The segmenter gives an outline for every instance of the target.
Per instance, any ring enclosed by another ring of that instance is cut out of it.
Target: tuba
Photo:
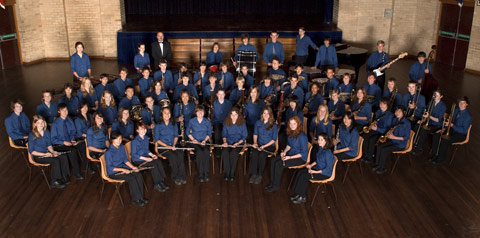
[[[158,106],[159,105],[161,109],[170,107],[170,100],[168,99],[162,99],[158,102]]]
[[[130,118],[133,122],[134,121],[138,122],[142,120],[142,109],[143,109],[141,105],[133,105],[130,111]]]

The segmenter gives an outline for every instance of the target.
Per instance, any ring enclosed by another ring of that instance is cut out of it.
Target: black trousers
[[[247,125],[247,144],[253,144],[253,139],[254,129],[254,125]]]
[[[173,151],[169,150],[165,155],[169,162],[170,166],[172,170],[171,175],[172,180],[181,180],[186,179],[186,173],[184,159],[184,150],[179,150]]]
[[[266,159],[268,156],[267,152],[256,150],[258,149],[252,149],[250,163],[249,167],[249,171],[250,175],[256,175],[261,176],[264,172],[265,167],[266,163]],[[275,151],[275,144],[265,148],[266,151],[273,152]]]
[[[60,152],[64,152],[71,151],[65,155],[67,155],[67,156],[73,171],[74,175],[80,175],[80,169],[78,159],[78,149],[74,146],[57,145],[53,145],[54,150]]]
[[[364,156],[363,157],[368,160],[371,161],[372,161],[374,156],[375,156],[375,146],[378,139],[380,135],[376,131],[372,130],[371,129],[369,133],[364,133],[361,135],[364,140],[362,147],[363,152]]]
[[[213,125],[214,134],[213,137],[213,143],[218,145],[223,143],[222,136],[222,134],[223,124],[217,124]],[[214,148],[214,154],[217,156],[221,154],[221,148]]]
[[[143,178],[141,174],[137,172],[133,172],[135,173],[127,174],[118,174],[109,175],[110,178],[115,179],[124,180],[128,183],[130,192],[131,199],[134,200],[139,200],[144,198],[144,187],[143,182],[144,184]]]
[[[195,154],[198,172],[200,177],[208,174],[209,173],[209,169],[210,155],[209,148],[208,146],[194,145],[193,144],[193,148],[195,148]]]
[[[89,151],[90,157],[91,157],[95,159],[99,159],[104,153],[100,152],[97,152]],[[87,170],[89,168],[94,168],[94,162],[90,161],[88,161],[86,166]]]
[[[222,153],[223,167],[225,175],[230,177],[235,175],[235,173],[237,165],[239,152],[240,152],[242,148],[240,147],[232,148],[226,147],[228,148],[222,148]]]
[[[69,174],[69,170],[68,159],[65,153],[57,157],[53,157],[41,158],[37,156],[32,157],[37,163],[44,164],[50,164],[51,168],[51,182],[61,179],[68,176]]]
[[[376,160],[376,164],[378,167],[378,169],[385,169],[386,167],[386,163],[387,159],[392,152],[402,150],[402,148],[400,148],[394,145],[390,139],[387,139],[387,141],[377,146]]]
[[[27,147],[26,146],[26,145],[28,141],[27,139],[16,139],[18,140],[13,140],[13,144],[17,146]]]
[[[446,156],[448,148],[452,143],[463,141],[466,139],[466,134],[461,134],[451,130],[450,133],[450,139],[445,139],[440,137],[440,133],[435,133],[433,137],[432,148],[433,154],[437,156],[436,157],[435,161],[440,162],[442,162],[446,160]]]
[[[300,64],[304,66],[305,66],[306,63],[308,58],[308,55],[302,56],[295,55],[295,62],[296,64]]]
[[[277,155],[273,160],[271,164],[271,170],[270,181],[271,185],[275,188],[279,188],[280,186],[281,180],[283,173],[284,168],[287,168],[292,166],[296,166],[300,165],[305,164],[304,160],[300,158],[287,160],[286,161],[282,161],[280,155]]]
[[[307,168],[301,168],[297,173],[297,175],[293,183],[293,189],[294,193],[299,195],[302,197],[306,197],[306,194],[309,182],[311,179],[316,180],[323,180],[329,178],[328,176],[321,174],[317,173],[313,174],[309,174]]]
[[[151,174],[153,179],[154,185],[156,185],[164,181],[165,176],[166,178],[166,174],[165,172],[162,164],[161,159],[157,159],[149,162],[142,166],[149,167],[153,167],[151,170]],[[135,161],[132,163],[136,166],[138,166],[144,162]]]
[[[382,93],[384,91],[384,87],[386,75],[385,72],[383,75],[376,77],[376,82],[375,82],[380,88]]]
[[[417,124],[416,124],[414,128],[414,132],[418,130],[418,134],[415,135],[415,140],[413,140],[418,142],[413,146],[415,146],[415,150],[419,151],[423,150],[423,147],[425,143],[427,138],[427,134],[433,133],[442,128],[435,126],[430,126],[430,128],[432,128],[427,130],[422,127],[418,128],[421,125]]]
[[[87,169],[88,160],[86,157],[86,145],[84,141],[83,140],[79,140],[77,139],[78,144],[76,146],[77,149],[80,154],[81,165],[80,166],[81,170],[83,171]]]
[[[281,151],[285,149],[288,141],[288,137],[286,133],[287,130],[285,126],[283,125],[282,124],[278,133],[278,137],[279,149]]]
[[[347,155],[344,151],[343,153],[335,154],[335,155],[339,161],[342,161],[348,159],[354,158],[353,156]]]

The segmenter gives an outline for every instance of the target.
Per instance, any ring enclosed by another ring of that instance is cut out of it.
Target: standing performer
[[[250,176],[249,183],[254,184],[260,184],[261,182],[265,167],[267,155],[267,152],[275,152],[276,149],[275,144],[278,138],[278,130],[272,110],[269,106],[263,109],[261,118],[255,124],[253,139],[253,143],[252,156],[250,162],[249,170]]]
[[[76,80],[80,80],[82,78],[91,76],[91,69],[89,57],[86,53],[83,52],[84,48],[84,46],[82,42],[76,42],[75,45],[76,52],[71,56],[70,63],[74,81]]]
[[[13,99],[10,104],[10,108],[12,112],[5,120],[5,127],[8,135],[16,146],[20,146],[25,147],[28,141],[28,137],[31,129],[30,121],[26,115],[23,111],[23,102],[18,99]]]
[[[245,144],[247,137],[247,129],[245,124],[245,120],[241,114],[238,108],[233,108],[229,113],[224,122],[224,126],[222,130],[222,138],[223,142],[222,147],[222,156],[224,171],[224,177],[225,181],[234,181],[239,152],[241,151],[242,147],[241,145]]]
[[[338,71],[338,67],[337,54],[334,46],[329,43],[331,43],[331,39],[329,36],[325,36],[327,37],[324,37],[324,45],[321,46],[318,51],[316,56],[316,60],[314,65],[311,69],[316,69],[317,67],[324,71],[329,67],[335,68],[337,72]]]
[[[272,61],[274,57],[278,58],[280,64],[283,64],[285,57],[284,53],[283,44],[277,40],[279,36],[278,32],[276,31],[272,31],[270,35],[271,41],[266,44],[264,49],[263,58],[265,63],[267,63],[267,66],[270,67],[272,66]]]
[[[296,64],[306,65],[308,57],[308,48],[309,46],[316,50],[318,49],[317,45],[314,44],[309,36],[305,35],[305,29],[304,27],[300,27],[298,31],[299,33],[296,38],[296,42],[295,59]]]
[[[204,144],[210,140],[212,132],[212,125],[208,119],[204,118],[205,110],[202,105],[197,105],[195,111],[196,117],[192,118],[188,124],[187,128],[186,133],[191,142],[194,143],[193,146],[195,149],[195,153],[198,172],[198,177],[201,182],[209,181],[209,161],[210,163],[209,147]]]
[[[135,55],[134,60],[134,66],[138,74],[141,74],[141,70],[145,67],[148,67],[151,72],[150,61],[150,59],[149,54],[145,52],[145,44],[143,43],[139,43],[138,46],[138,53]]]
[[[147,96],[145,99],[145,104],[146,106],[142,109],[141,113],[142,117],[142,120],[147,129],[147,135],[149,135],[149,137],[153,138],[153,128],[154,130],[156,123],[160,122],[161,113],[160,106],[154,104],[154,100],[151,96]]]
[[[170,43],[166,41],[164,41],[164,36],[163,32],[157,32],[157,41],[152,43],[151,45],[152,55],[154,59],[155,70],[156,69],[158,71],[161,60],[165,60],[165,64],[166,63],[172,58],[172,53]]]
[[[220,51],[219,43],[218,42],[214,42],[212,46],[212,50],[207,53],[206,60],[206,65],[209,70],[211,66],[214,65],[218,66],[222,61],[223,63],[223,56],[221,52]]]
[[[430,73],[431,75],[432,70],[431,66],[429,63],[427,68],[425,60],[426,58],[426,53],[422,51],[417,54],[417,57],[418,61],[413,64],[410,68],[409,73],[409,78],[414,81],[418,84],[422,84],[422,81],[425,75]]]
[[[253,139],[253,135],[255,123],[259,120],[262,112],[262,110],[265,106],[264,100],[260,100],[260,95],[259,90],[257,87],[253,86],[250,90],[250,94],[246,104],[245,105],[244,113],[246,120],[248,135],[247,139],[247,143],[252,143]]]
[[[377,40],[377,51],[373,52],[370,56],[367,61],[367,65],[366,66],[367,72],[371,72],[376,69],[386,65],[389,63],[389,55],[383,51],[384,49],[385,43],[383,40],[379,40],[378,42]],[[386,70],[382,71],[383,75],[377,77],[376,82],[376,83],[381,89],[383,92],[385,80],[386,74],[385,76],[385,71]],[[391,66],[387,66],[388,69]]]
[[[242,44],[239,45],[237,49],[235,54],[234,59],[233,65],[236,67],[239,59],[238,57],[238,53],[241,51],[250,52],[254,52],[255,54],[255,61],[259,60],[258,59],[258,53],[253,45],[249,43],[249,36],[247,33],[243,33],[242,32],[241,37]]]

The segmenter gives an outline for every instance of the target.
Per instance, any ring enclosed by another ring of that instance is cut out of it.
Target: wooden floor
[[[170,179],[165,180],[172,188],[166,193],[153,192],[150,174],[145,176],[149,191],[146,196],[151,202],[144,208],[131,206],[127,187],[122,187],[121,192],[127,206],[123,208],[114,193],[114,187],[107,183],[103,199],[99,201],[99,194],[102,183],[98,174],[90,175],[83,181],[74,181],[63,190],[49,190],[39,170],[33,168],[32,181],[28,183],[28,169],[19,152],[9,150],[6,132],[2,122],[0,133],[0,237],[19,237],[192,237],[480,237],[480,157],[479,153],[480,143],[480,77],[442,65],[433,65],[434,74],[445,91],[445,99],[449,108],[452,101],[460,95],[469,95],[471,102],[469,109],[474,119],[471,141],[465,151],[461,149],[452,165],[435,166],[428,163],[426,157],[415,157],[411,167],[406,160],[400,161],[394,174],[376,175],[364,163],[362,176],[357,164],[353,164],[344,185],[340,182],[346,168],[340,163],[337,170],[338,178],[334,183],[338,198],[336,203],[330,188],[319,194],[313,207],[306,205],[294,205],[289,200],[290,193],[285,190],[293,171],[285,172],[281,190],[274,193],[266,193],[263,188],[269,179],[264,179],[262,185],[253,186],[248,183],[248,178],[242,175],[243,161],[239,161],[237,181],[225,183],[217,172],[209,183],[200,183],[192,176],[188,176],[188,185],[176,187]],[[58,88],[71,80],[69,62],[47,62],[30,66],[18,67],[0,72],[0,117],[4,118],[9,114],[8,103],[13,97],[21,97],[26,103],[25,110],[30,117],[40,100],[40,92],[44,89]],[[403,60],[391,67],[387,76],[394,76],[401,81],[400,89],[403,94],[406,90],[408,70],[413,60]],[[92,67],[97,75],[102,72],[117,73],[119,67],[115,61],[92,60]],[[312,199],[314,186],[309,186],[308,201]],[[366,81],[363,67],[360,77],[361,85]],[[267,164],[266,178],[269,173]]]

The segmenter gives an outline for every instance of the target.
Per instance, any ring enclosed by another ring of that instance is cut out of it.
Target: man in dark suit
[[[153,42],[151,46],[152,51],[152,55],[154,59],[155,69],[157,70],[159,69],[159,65],[161,60],[164,59],[167,61],[167,64],[170,64],[170,60],[172,56],[171,47],[170,48],[170,43],[166,41],[164,41],[164,35],[162,32],[158,32],[157,35],[157,42]]]

